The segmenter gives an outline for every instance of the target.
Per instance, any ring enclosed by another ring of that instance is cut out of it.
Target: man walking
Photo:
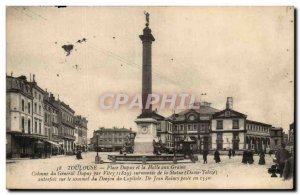
[[[229,159],[231,159],[232,152],[230,148],[228,153]]]
[[[233,148],[232,153],[232,157],[236,156],[235,155],[235,150]]]
[[[207,162],[208,150],[204,150],[203,153],[203,158],[204,164],[207,164]]]

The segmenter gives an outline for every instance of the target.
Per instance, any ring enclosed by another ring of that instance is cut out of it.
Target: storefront
[[[47,144],[45,144],[44,140],[46,140],[46,136],[30,134],[26,134],[18,132],[10,132],[8,133],[7,134],[6,146],[7,154],[7,158],[43,158],[47,157],[47,148],[48,148]]]

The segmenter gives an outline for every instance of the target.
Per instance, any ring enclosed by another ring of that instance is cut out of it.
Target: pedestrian
[[[232,152],[230,148],[228,153],[229,159],[231,159]]]
[[[272,151],[270,149],[269,151],[269,155],[271,158],[272,154]]]
[[[235,155],[235,150],[233,148],[232,153],[232,157],[236,156]]]
[[[248,154],[248,162],[249,164],[253,164],[254,162],[253,156],[253,152],[251,151],[249,151]]]
[[[220,158],[220,154],[218,150],[216,150],[214,154],[214,159],[216,163],[217,163],[221,162]]]
[[[247,150],[244,150],[243,152],[242,159],[242,163],[247,164],[248,158],[247,160],[248,154]]]
[[[82,153],[81,150],[78,150],[76,154],[77,161],[78,160],[83,159],[81,153]]]
[[[289,157],[290,159],[290,152],[289,154],[288,150],[285,149],[285,144],[282,144],[281,149],[278,150],[276,154],[276,159],[279,166],[280,176],[281,177],[282,177],[285,164],[286,161]]]
[[[265,165],[265,155],[263,151],[262,151],[259,156],[260,157],[259,162],[258,164],[261,165]]]
[[[208,150],[204,150],[203,153],[203,162],[204,160],[203,164],[207,164],[207,162]]]

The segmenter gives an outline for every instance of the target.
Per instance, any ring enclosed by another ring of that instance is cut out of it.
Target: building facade
[[[59,110],[56,105],[55,99],[53,94],[46,91],[44,95],[44,120],[45,134],[46,134],[48,138],[47,142],[51,144],[51,153],[52,155],[56,155],[60,153],[61,147],[62,146],[58,144],[62,141],[59,137],[58,134],[59,123],[58,125],[58,114]]]
[[[264,151],[269,152],[270,149],[271,151],[270,142],[270,130],[272,126],[272,125],[267,124],[259,122],[248,120],[246,120],[246,149],[248,149],[256,151]]]
[[[225,151],[232,149],[239,151],[247,149],[257,152],[263,151],[266,152],[277,150],[281,144],[283,134],[278,132],[275,136],[274,128],[272,125],[247,119],[247,115],[244,114],[233,109],[233,98],[228,96],[226,103],[226,107],[223,111],[212,107],[210,103],[206,102],[197,103],[199,109],[188,109],[179,113],[172,115],[164,120],[161,131],[166,132],[165,137],[167,138],[162,140],[170,149],[174,149],[174,145],[178,151],[181,149],[183,140],[189,140],[193,152],[200,153],[204,150],[216,150]]]
[[[82,115],[78,115],[74,117],[75,121],[75,147],[78,151],[78,149],[85,151],[87,150],[87,144],[88,146],[87,139],[87,134],[88,130],[87,126],[88,122],[86,118],[81,116]]]
[[[75,111],[67,104],[59,100],[54,98],[53,94],[43,90],[37,83],[35,80],[35,75],[33,75],[33,79],[28,81],[26,76],[15,77],[11,76],[6,76],[6,152],[8,158],[22,157],[41,158],[50,157],[51,154],[73,153],[75,142],[75,122],[74,117]],[[87,119],[83,117],[80,123],[80,143],[86,145],[87,133]]]
[[[43,106],[43,92],[36,84],[35,80],[32,82],[27,80],[26,76],[14,77],[10,76],[6,76],[6,137],[7,135],[6,144],[6,150],[8,158],[20,157],[43,157],[44,153],[44,148],[45,146],[43,141],[47,139],[43,129],[43,111],[41,107]]]
[[[211,123],[212,127],[211,129],[212,139],[212,147],[213,149],[222,150],[234,149],[235,150],[245,149],[245,136],[246,132],[245,125],[247,116],[232,109],[228,107],[225,110],[218,112],[213,115]]]
[[[281,148],[283,141],[283,129],[280,127],[272,127],[270,130],[270,147],[272,151],[275,151]]]
[[[192,139],[191,147],[194,152],[201,152],[205,149],[211,149],[211,123],[212,115],[219,111],[219,110],[212,107],[210,103],[206,102],[202,102],[200,103],[196,103],[200,109],[190,109],[177,113],[175,113],[166,119],[165,131],[167,132],[166,144],[168,148],[173,149],[175,145],[177,150],[181,150],[182,146],[181,142],[187,138]]]
[[[45,91],[38,86],[35,80],[35,75],[33,75],[33,80],[30,84],[32,88],[33,100],[33,129],[32,133],[35,134],[47,136],[47,135],[44,128],[44,117],[43,100]]]
[[[75,137],[75,124],[74,117],[75,111],[68,105],[62,101],[58,99],[56,102],[56,106],[58,109],[58,136],[60,140],[59,144],[62,146],[63,152],[65,154],[72,154],[75,148],[74,147]]]
[[[125,143],[129,141],[133,141],[135,132],[134,133],[131,129],[121,128],[115,128],[117,127],[111,128],[103,128],[103,127],[98,130],[93,131],[93,137],[91,138],[92,144],[93,145],[95,150],[96,150],[98,146],[99,151],[117,151],[121,149]]]

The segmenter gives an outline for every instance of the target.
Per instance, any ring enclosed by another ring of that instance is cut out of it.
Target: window
[[[36,114],[37,110],[37,103],[34,103],[34,111]]]
[[[39,99],[41,102],[41,95],[39,93]]]
[[[24,110],[24,99],[22,99],[22,104],[21,102],[22,110],[23,112]]]
[[[34,133],[37,133],[37,121],[35,121],[35,128],[34,131],[35,129]]]
[[[28,132],[30,135],[31,127],[31,122],[29,118],[28,120]]]
[[[23,116],[21,120],[23,120],[21,122],[22,128],[22,132],[25,132],[25,120]]]
[[[217,136],[217,140],[216,141],[217,145],[217,149],[219,150],[223,150],[223,138],[222,133],[218,133]]]
[[[217,140],[222,140],[223,138],[222,133],[217,133]]]
[[[223,120],[217,120],[217,129],[223,129]]]
[[[234,119],[233,122],[233,129],[239,129],[239,120],[238,119]]]
[[[41,134],[41,122],[39,122],[39,134]]]
[[[275,140],[275,145],[278,145],[278,140]]]
[[[279,135],[278,134],[277,130],[276,132],[275,130],[275,136]],[[276,139],[275,141],[277,141]]]
[[[39,104],[39,114],[41,114],[41,106]]]
[[[239,138],[239,134],[237,133],[233,133],[233,139],[238,140]]]
[[[30,115],[31,105],[31,104],[29,102],[27,106],[28,106],[28,112]]]

